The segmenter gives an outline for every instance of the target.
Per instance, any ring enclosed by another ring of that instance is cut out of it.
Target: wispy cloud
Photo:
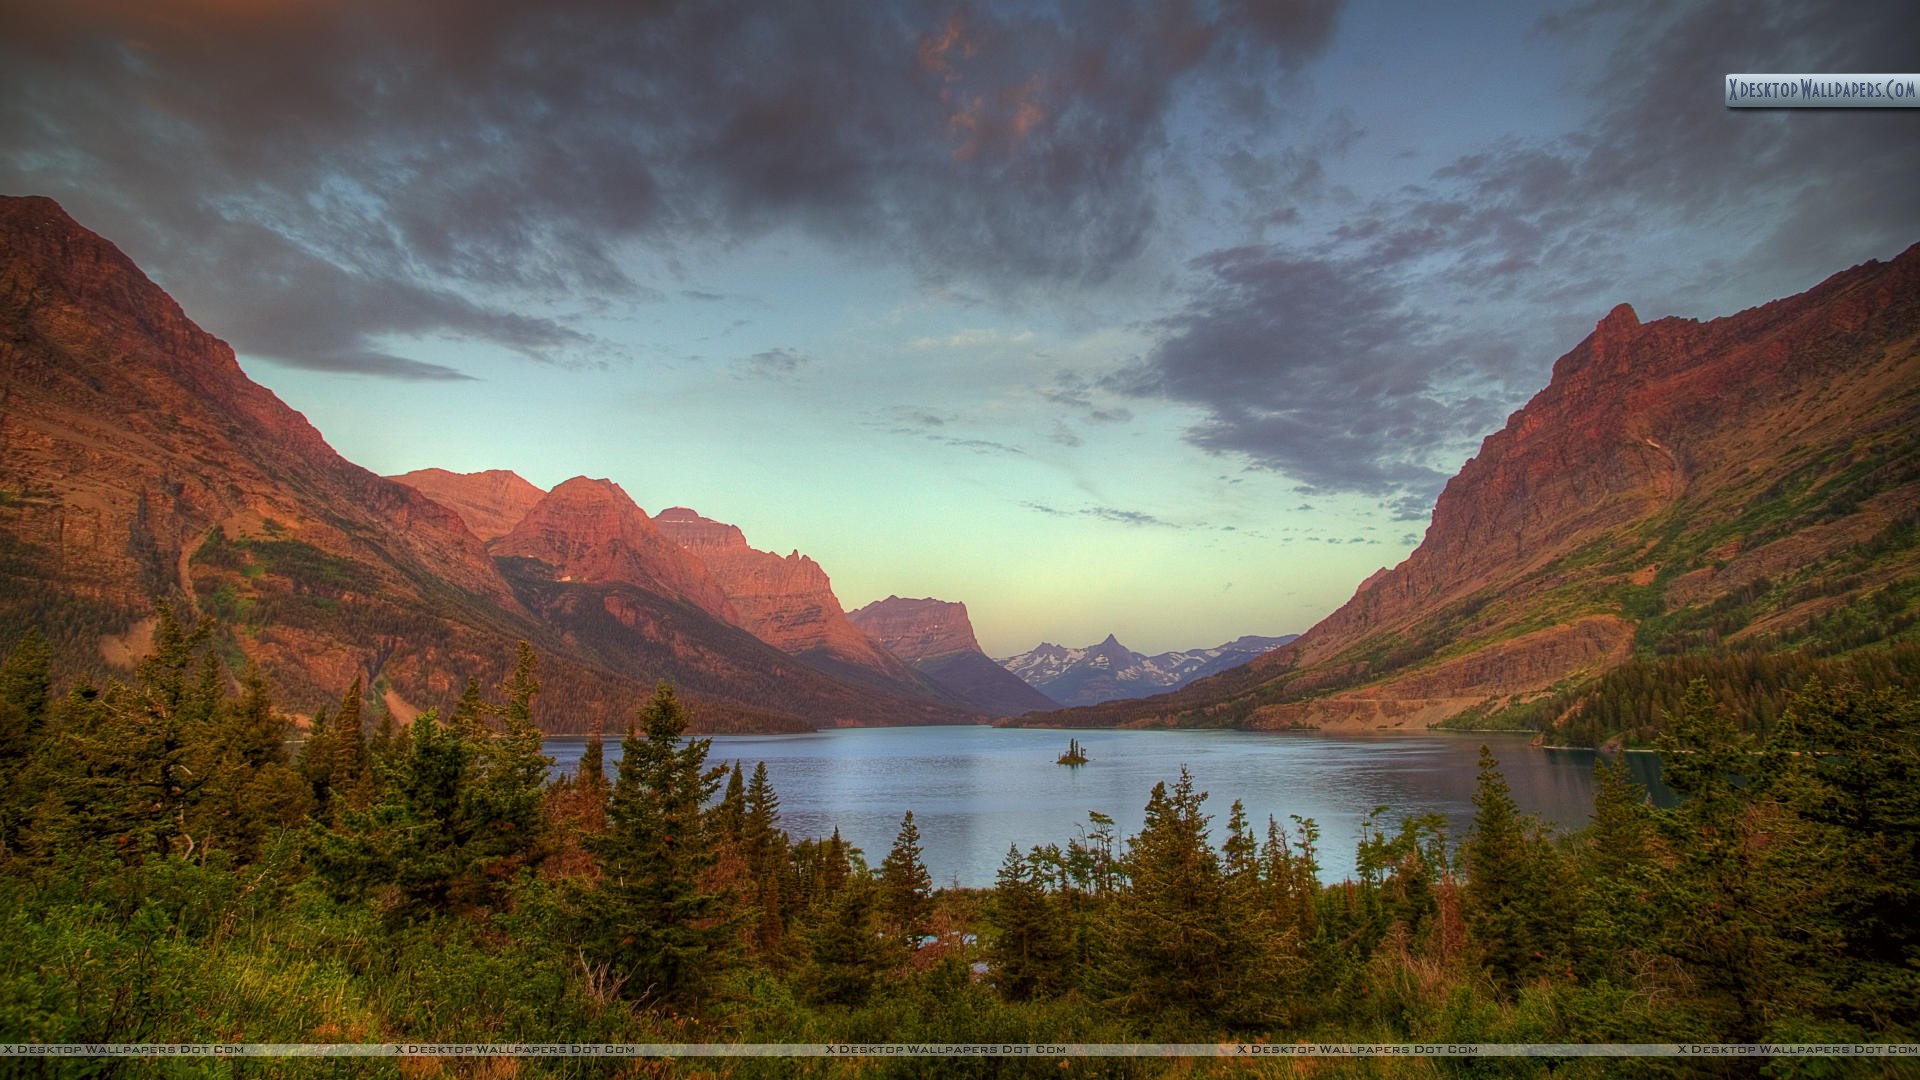
[[[1090,518],[1130,526],[1148,527],[1179,528],[1176,524],[1149,513],[1106,506],[1091,506],[1069,510],[1034,501],[1027,501],[1020,504],[1025,508],[1053,517],[1069,518],[1073,517]]]
[[[1030,329],[1011,332],[993,328],[971,328],[961,330],[944,337],[921,336],[909,341],[909,347],[918,350],[976,350],[1029,344],[1035,340],[1035,335]]]
[[[782,380],[789,378],[813,363],[812,358],[794,349],[781,347],[760,352],[736,362],[736,369],[743,377]]]

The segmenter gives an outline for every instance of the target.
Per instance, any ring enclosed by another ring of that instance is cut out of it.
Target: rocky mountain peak
[[[592,583],[625,583],[685,599],[718,618],[739,625],[741,617],[706,567],[663,533],[615,481],[580,476],[561,483],[533,506],[510,532],[488,545],[493,555],[531,557],[550,566],[556,579]]]
[[[1227,702],[1250,710],[1249,726],[1418,727],[1490,701],[1524,701],[1556,687],[1576,686],[1650,648],[1682,651],[1737,640],[1769,648],[1920,569],[1910,524],[1920,509],[1920,396],[1920,244],[1887,263],[1869,262],[1832,276],[1806,292],[1710,321],[1668,317],[1644,324],[1623,304],[1554,364],[1551,381],[1482,445],[1439,494],[1424,541],[1400,565],[1368,579],[1353,598],[1290,645],[1255,661],[1249,670],[1133,711],[1109,710],[1095,722],[1126,723],[1217,715]]]
[[[656,525],[671,538],[685,548],[723,548],[746,549],[748,545],[743,533],[737,526],[709,519],[686,507],[676,506],[661,511],[654,519]]]
[[[1054,702],[981,652],[964,604],[931,598],[907,598],[891,595],[847,614],[849,621],[893,654],[906,660],[917,670],[962,701],[993,714],[1013,716],[1054,707]]]
[[[751,547],[738,527],[706,518],[686,506],[664,511],[654,523],[661,533],[706,567],[740,615],[740,625],[765,642],[792,654],[819,656],[904,685],[917,682],[904,662],[878,645],[849,622],[823,567],[794,548],[786,557]]]
[[[964,603],[944,601],[932,598],[910,599],[892,595],[849,613],[848,617],[855,625],[896,655],[913,662],[965,651],[980,652],[979,646]]]
[[[485,542],[507,534],[547,493],[510,470],[495,469],[463,474],[437,468],[429,468],[389,477],[417,490],[457,513],[475,535]]]

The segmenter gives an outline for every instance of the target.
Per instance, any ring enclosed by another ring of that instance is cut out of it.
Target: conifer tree
[[[1867,1030],[1920,1030],[1920,857],[1920,698],[1894,686],[1871,690],[1856,684],[1830,688],[1815,678],[1793,696],[1761,769],[1788,809],[1804,822],[1818,864],[1808,867],[1802,859],[1772,877],[1818,884],[1794,896],[1794,923],[1807,928],[1828,958],[1829,985],[1822,1007]]]
[[[576,783],[579,787],[596,793],[603,798],[606,785],[603,735],[600,722],[596,720],[583,749],[575,774]]]
[[[533,718],[533,699],[539,690],[536,655],[529,644],[521,642],[516,663],[502,687],[506,697],[502,729],[498,734],[467,721],[457,725],[475,748],[475,778],[469,789],[468,816],[472,818],[477,856],[488,861],[487,871],[497,877],[508,870],[535,862],[544,855],[547,836],[542,792],[553,761],[542,752],[542,736]],[[470,707],[464,695],[459,711]],[[485,732],[477,737],[466,733],[472,730]]]
[[[741,846],[754,885],[755,941],[764,951],[777,948],[785,933],[786,898],[784,884],[789,871],[788,838],[779,825],[779,803],[763,761],[758,763],[746,787]]]
[[[1295,834],[1291,835],[1273,819],[1269,818],[1267,836],[1261,848],[1262,873],[1267,882],[1279,925],[1284,930],[1290,930],[1299,942],[1314,939],[1318,932],[1318,902],[1321,891],[1317,853],[1318,827],[1314,820],[1293,815]]]
[[[808,972],[809,995],[817,1002],[857,1006],[865,1003],[875,988],[885,964],[885,952],[874,925],[874,890],[870,880],[851,880],[832,897],[822,917],[811,929],[807,937],[811,962]]]
[[[389,831],[390,842],[385,844],[389,876],[409,910],[430,913],[441,910],[449,900],[463,892],[476,893],[472,852],[472,822],[466,819],[464,789],[470,780],[472,750],[459,726],[441,726],[436,710],[430,709],[414,719],[376,819]]]
[[[718,782],[704,768],[710,740],[694,739],[681,743],[687,720],[671,687],[663,682],[637,722],[629,725],[608,806],[606,833],[584,839],[601,863],[601,874],[581,899],[585,952],[623,979],[624,993],[635,999],[676,1003],[697,1002],[732,957],[733,917],[721,896],[703,889],[702,877],[715,861],[715,851],[703,829],[702,809]]]
[[[741,765],[736,761],[729,772],[726,786],[720,802],[714,812],[714,824],[719,839],[737,849],[741,843],[745,811],[745,786]]]
[[[370,771],[378,788],[384,786],[382,778],[392,769],[398,757],[404,754],[406,749],[401,740],[398,721],[388,703],[382,698],[380,702],[379,719],[367,744]]]
[[[212,628],[207,622],[186,630],[167,604],[156,607],[153,652],[137,667],[135,683],[110,682],[104,691],[81,690],[68,696],[56,720],[62,739],[58,805],[48,807],[46,821],[35,826],[45,841],[60,846],[90,845],[106,839],[130,862],[148,855],[193,857],[204,853],[208,839],[198,811],[215,773],[214,715],[220,706],[218,661],[210,677],[200,655]]]
[[[1647,803],[1647,792],[1631,779],[1623,762],[1601,758],[1595,763],[1596,789],[1592,821],[1587,840],[1589,851],[1586,861],[1591,873],[1612,880],[1624,880],[1632,869],[1643,864],[1649,858],[1652,820]]]
[[[899,832],[889,853],[882,863],[879,885],[884,916],[888,924],[910,946],[923,933],[926,921],[931,912],[932,882],[923,861],[918,829],[914,822],[912,813],[909,809],[904,815]]]
[[[1645,790],[1632,781],[1623,762],[1600,759],[1596,764],[1596,792],[1591,822],[1581,837],[1577,878],[1582,888],[1570,940],[1577,971],[1590,980],[1612,977],[1629,980],[1633,974],[1623,966],[1626,958],[1656,936],[1658,912],[1653,904],[1654,879],[1652,821]]]
[[[1058,993],[1069,980],[1067,942],[1055,908],[1039,880],[1038,869],[1012,845],[998,873],[989,911],[994,931],[987,944],[988,976],[1003,997],[1011,1001],[1025,1001]]]
[[[1110,933],[1116,947],[1106,986],[1123,1010],[1139,1013],[1173,1008],[1198,1018],[1218,1014],[1232,965],[1241,958],[1228,917],[1219,858],[1206,839],[1209,817],[1200,810],[1206,794],[1195,791],[1190,773],[1183,767],[1174,789],[1157,783],[1147,804],[1142,831],[1131,840],[1126,861],[1131,885],[1114,904]]]
[[[242,696],[222,710],[216,753],[224,785],[216,815],[223,820],[227,843],[243,863],[257,857],[271,829],[293,826],[307,814],[311,797],[309,787],[291,765],[287,746],[288,724],[273,708],[266,681],[259,669],[250,665],[241,680]]]
[[[332,721],[333,744],[333,764],[329,774],[329,782],[332,792],[331,808],[336,820],[344,813],[366,809],[372,803],[375,792],[364,725],[362,680],[357,676],[344,694]]]
[[[27,629],[0,670],[0,862],[21,854],[34,808],[41,798],[43,785],[36,759],[42,751],[51,695],[51,650],[34,628]]]
[[[1526,827],[1492,751],[1484,745],[1480,748],[1478,785],[1473,800],[1476,815],[1462,852],[1467,879],[1465,891],[1469,926],[1489,966],[1504,984],[1511,985],[1533,966],[1530,961],[1537,947],[1532,935],[1533,911],[1539,902],[1528,866],[1528,840]]]
[[[1664,950],[1681,961],[1697,982],[1697,1000],[1711,1036],[1739,1042],[1758,1041],[1766,1031],[1766,1012],[1779,1006],[1778,993],[1808,968],[1795,940],[1781,933],[1796,894],[1810,887],[1780,857],[1805,841],[1768,793],[1762,759],[1754,754],[1754,743],[1725,712],[1705,680],[1691,682],[1661,741],[1664,780],[1683,798],[1680,804],[1655,816],[1664,841],[1678,857],[1660,876]]]
[[[850,876],[849,846],[844,841],[836,824],[830,837],[822,847],[819,868],[819,880],[816,895],[823,899],[831,899],[837,896],[846,886]]]
[[[598,832],[604,827],[607,798],[609,787],[605,772],[605,759],[602,723],[596,717],[572,779],[570,799],[574,812],[577,827],[588,832]]]
[[[464,738],[470,743],[478,745],[482,738],[493,733],[488,719],[495,709],[487,702],[477,679],[469,676],[464,686],[449,721],[452,726],[460,729]]]

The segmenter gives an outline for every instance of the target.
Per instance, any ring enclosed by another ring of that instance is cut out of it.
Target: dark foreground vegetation
[[[1703,682],[1680,694],[1659,738],[1677,807],[1653,810],[1618,766],[1602,764],[1592,824],[1558,838],[1518,811],[1492,756],[1484,753],[1472,830],[1450,838],[1438,818],[1375,819],[1359,847],[1357,881],[1321,883],[1312,821],[1252,823],[1235,804],[1220,832],[1185,770],[1153,790],[1140,834],[1122,838],[1097,814],[1080,836],[1008,856],[992,890],[932,890],[911,813],[877,867],[839,839],[789,837],[764,770],[712,764],[669,687],[636,708],[615,769],[592,742],[576,776],[553,784],[532,713],[539,686],[531,649],[490,697],[473,684],[447,716],[426,713],[404,728],[369,716],[357,683],[297,743],[255,673],[226,671],[207,634],[162,611],[153,652],[129,683],[55,688],[46,647],[29,633],[0,670],[0,1039],[48,1042],[1043,1041],[1719,1042],[1920,1040],[1920,710],[1909,689],[1806,684],[1770,723],[1764,741],[1746,732]],[[68,1061],[45,1067],[62,1075],[482,1075],[1095,1074],[1564,1075],[1719,1074],[1718,1066],[1663,1060],[1279,1062],[749,1059],[668,1061],[202,1060],[187,1062]],[[1769,1074],[1833,1075],[1834,1061],[1773,1061]],[[1847,1071],[1896,1075],[1901,1065],[1845,1064]]]

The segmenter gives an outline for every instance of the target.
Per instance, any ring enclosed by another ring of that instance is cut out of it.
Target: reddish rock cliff
[[[1294,643],[1284,663],[1311,663],[1331,656],[1372,632],[1419,616],[1495,584],[1517,584],[1587,543],[1649,520],[1684,500],[1700,508],[1689,523],[1744,508],[1743,493],[1755,493],[1821,455],[1843,433],[1866,434],[1898,425],[1882,394],[1901,389],[1900,370],[1911,370],[1912,335],[1920,325],[1920,245],[1887,264],[1873,263],[1836,275],[1809,292],[1708,323],[1673,317],[1642,325],[1627,305],[1616,306],[1587,339],[1555,363],[1552,380],[1468,461],[1440,494],[1424,542],[1401,565],[1372,579],[1349,602]]]
[[[987,657],[979,647],[964,604],[930,598],[912,599],[891,596],[848,613],[848,620],[890,652],[907,660],[912,666],[954,696],[992,714],[1010,716],[1055,708],[1054,702]]]
[[[1367,578],[1351,600],[1290,645],[1171,696],[1059,715],[1068,724],[1235,723],[1252,726],[1423,726],[1473,706],[1495,707],[1583,681],[1631,657],[1636,646],[1673,651],[1788,631],[1920,574],[1920,550],[1910,542],[1920,504],[1920,244],[1888,263],[1868,263],[1834,276],[1805,293],[1710,322],[1667,317],[1644,325],[1622,304],[1554,366],[1552,380],[1445,485],[1422,544],[1400,565]],[[1683,640],[1648,639],[1685,630]]]
[[[489,470],[462,474],[436,468],[428,468],[388,478],[411,487],[458,514],[472,532],[483,541],[489,541],[508,534],[547,493],[510,470]]]
[[[784,557],[750,547],[738,527],[708,519],[683,506],[663,510],[655,521],[661,531],[707,567],[739,614],[740,624],[760,639],[789,653],[814,658],[843,673],[865,672],[903,688],[931,689],[899,658],[881,647],[848,620],[824,570],[813,560],[795,551]]]
[[[354,678],[383,681],[396,714],[451,703],[469,677],[495,684],[525,639],[541,653],[540,721],[552,730],[616,729],[662,677],[680,684],[699,730],[802,730],[813,724],[947,722],[968,719],[961,711],[823,675],[708,613],[731,611],[716,584],[612,485],[582,480],[544,500],[509,547],[605,585],[554,582],[531,558],[492,557],[458,514],[410,486],[383,479],[340,458],[302,417],[244,375],[230,348],[199,328],[119,251],[42,198],[0,198],[0,642],[33,625],[53,643],[63,676],[129,666],[145,652],[152,603],[170,595],[215,619],[222,652],[260,664],[281,707],[301,713],[334,701]],[[518,487],[508,478],[501,515]]]
[[[0,198],[0,492],[0,536],[10,552],[4,616],[13,626],[33,622],[60,640],[68,665],[127,661],[142,618],[169,591],[203,603],[222,575],[196,559],[214,537],[255,546],[225,556],[255,566],[242,585],[290,590],[261,610],[246,592],[221,594],[260,618],[323,602],[366,610],[484,611],[503,626],[526,617],[480,544],[455,514],[410,488],[387,481],[339,457],[304,418],[245,376],[228,346],[199,328],[116,247],[76,223],[45,198]],[[383,672],[423,692],[425,642],[386,641],[373,622],[303,617],[301,624],[264,624],[237,639],[298,705],[307,694],[335,696],[353,675]],[[457,634],[435,643],[461,652]]]
[[[664,534],[618,485],[608,480],[576,477],[557,486],[529,510],[511,531],[488,545],[493,555],[533,558],[551,566],[557,580],[596,584],[628,584],[688,601],[713,616],[733,625],[745,625],[726,593],[705,567]]]
[[[848,618],[859,628],[894,654],[910,661],[935,658],[965,651],[982,652],[975,637],[964,603],[943,601],[931,598],[912,599],[890,596],[849,613]]]

